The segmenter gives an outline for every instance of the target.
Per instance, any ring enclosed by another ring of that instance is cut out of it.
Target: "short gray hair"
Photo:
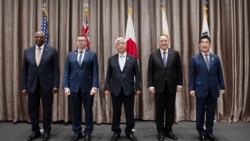
[[[117,37],[119,38],[116,38],[115,42],[115,46],[116,46],[118,42],[123,41],[125,42],[125,38],[121,37]]]

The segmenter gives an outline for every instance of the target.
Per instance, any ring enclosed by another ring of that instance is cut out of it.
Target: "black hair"
[[[207,35],[203,35],[205,36],[201,36],[199,42],[200,44],[201,42],[201,40],[204,39],[208,39],[210,44],[211,40],[209,36]]]

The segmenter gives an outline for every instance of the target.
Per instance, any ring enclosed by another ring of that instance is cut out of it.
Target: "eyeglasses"
[[[87,41],[85,40],[81,40],[79,39],[76,41],[80,42]]]

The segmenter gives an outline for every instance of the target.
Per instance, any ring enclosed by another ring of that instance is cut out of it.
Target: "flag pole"
[[[87,18],[89,13],[89,8],[88,10],[89,6],[89,5],[87,1],[83,4],[83,12],[86,18]]]
[[[207,20],[208,20],[208,16],[207,11],[208,9],[206,5],[207,5],[207,1],[205,0],[203,0],[203,6],[202,10],[205,14],[204,17],[205,15]]]
[[[85,0],[83,3],[83,13],[82,28],[82,35],[86,36],[87,40],[87,48],[91,47],[90,46],[89,33],[88,19],[89,15],[89,7],[88,0]]]
[[[162,34],[164,34],[168,36],[169,37],[170,36],[169,33],[168,25],[167,20],[167,16],[166,12],[167,14],[166,2],[163,0],[161,2],[161,9],[162,13],[161,11],[162,15],[161,14],[162,18]]]

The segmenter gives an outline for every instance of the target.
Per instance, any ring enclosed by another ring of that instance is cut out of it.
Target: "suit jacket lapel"
[[[200,62],[203,66],[204,67],[205,67],[208,72],[208,69],[206,65],[206,63],[202,54],[201,52],[198,57],[198,58]],[[211,64],[211,63],[210,62],[210,64]]]
[[[44,57],[45,59],[48,52],[48,50],[49,50],[47,46],[44,46],[41,58],[39,66],[40,65],[43,63]]]
[[[119,64],[119,54],[116,54],[115,59],[114,60],[116,65],[117,64],[117,66],[122,73],[125,68],[125,66],[124,66],[124,69],[123,70],[121,70],[121,68],[120,68],[120,64]],[[127,62],[125,61],[125,63]],[[125,64],[124,65],[125,65]]]
[[[125,60],[125,64],[124,65],[123,72],[125,70],[126,66],[127,65],[129,60],[130,60],[130,56],[127,54]]]
[[[166,69],[170,63],[171,62],[173,58],[172,53],[172,51],[169,47],[168,49],[168,53],[167,60]]]
[[[158,49],[156,56],[161,64],[161,66],[165,67],[164,66],[164,64],[162,56],[160,49]]]
[[[83,66],[89,57],[88,58],[89,52],[88,54],[88,49],[85,49],[85,51],[82,62],[81,67]]]

